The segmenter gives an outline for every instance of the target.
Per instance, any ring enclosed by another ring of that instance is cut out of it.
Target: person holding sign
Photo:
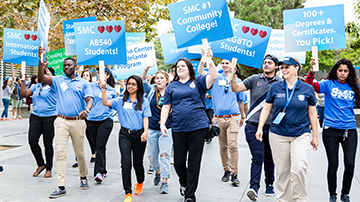
[[[44,83],[40,82],[31,86],[30,89],[27,89],[25,80],[22,77],[21,84],[21,93],[22,97],[28,97],[32,96],[33,110],[30,116],[29,136],[28,137],[30,147],[35,159],[38,166],[36,170],[33,174],[34,177],[38,176],[46,168],[45,178],[49,178],[53,176],[51,172],[53,165],[53,155],[54,153],[53,149],[54,127],[54,122],[57,117],[56,106],[56,95],[54,90],[48,85]],[[39,145],[39,140],[42,133],[45,151],[46,164],[43,158],[41,149]],[[56,73],[51,67],[47,71],[51,72],[48,76],[52,76]],[[47,61],[44,62],[45,67],[44,72],[47,68]]]
[[[239,127],[241,127],[245,118],[243,100],[244,102],[244,96],[243,92],[234,93],[231,89],[230,83],[227,79],[231,68],[231,61],[222,58],[221,62],[223,73],[219,74],[210,91],[213,99],[213,103],[215,118],[215,120],[218,124],[220,128],[220,133],[218,137],[219,139],[220,155],[224,172],[224,176],[220,179],[224,182],[228,182],[231,175],[231,182],[233,186],[239,186],[240,182],[237,177],[238,175],[238,161],[239,157],[238,150],[238,142],[237,144]],[[198,73],[202,75],[208,74],[204,70],[204,63],[202,59],[199,64]],[[202,56],[204,57],[205,53],[203,49]],[[241,112],[241,119],[239,119],[239,115]]]
[[[86,165],[84,147],[84,139],[86,127],[85,119],[86,119],[93,105],[93,95],[89,83],[85,80],[75,75],[76,61],[72,58],[64,59],[63,70],[66,76],[55,76],[53,77],[44,75],[43,68],[44,64],[39,58],[38,74],[39,79],[50,86],[56,93],[56,107],[58,116],[54,122],[57,157],[56,161],[57,165],[57,175],[58,187],[48,196],[51,198],[57,198],[66,193],[65,184],[66,186],[66,159],[69,137],[71,137],[73,148],[78,160],[80,177],[80,189],[88,189],[89,186],[87,178],[88,170]],[[40,46],[38,53],[40,58],[44,57],[45,51],[44,47]]]
[[[170,83],[169,76],[165,71],[159,70],[155,75],[155,85],[150,85],[147,80],[146,77],[149,68],[155,66],[158,60],[154,60],[147,65],[144,69],[141,75],[145,92],[148,95],[147,98],[150,104],[151,113],[152,115],[149,120],[149,134],[147,147],[148,149],[148,157],[151,164],[156,173],[155,172],[154,185],[159,185],[161,177],[163,182],[162,181],[160,188],[160,193],[165,194],[169,193],[168,184],[168,178],[170,178],[170,158],[172,150],[173,144],[172,136],[171,131],[171,124],[172,120],[170,114],[166,124],[168,131],[164,137],[161,133],[160,128],[160,121],[161,109],[163,105],[165,90],[168,84]]]
[[[261,112],[257,131],[255,135],[257,140],[263,141],[263,128],[273,107],[274,109],[274,114],[271,121],[269,140],[273,157],[277,172],[277,181],[276,185],[277,189],[277,200],[283,202],[296,201],[300,202],[307,201],[306,183],[307,165],[307,158],[310,146],[309,141],[315,151],[318,147],[316,100],[312,87],[301,81],[298,77],[301,66],[297,59],[290,57],[286,57],[283,61],[279,63],[282,72],[285,80],[272,85],[269,90],[266,97],[266,102]],[[313,138],[311,140],[309,127],[310,123],[313,130]]]
[[[207,90],[211,89],[213,84],[217,77],[217,71],[212,60],[209,60],[209,75],[199,75],[195,77],[195,74],[192,63],[186,58],[177,60],[174,80],[166,87],[162,110],[161,111],[160,128],[163,136],[167,135],[168,131],[166,125],[167,120],[171,108],[172,112],[172,134],[174,146],[174,164],[176,172],[179,177],[180,187],[180,194],[185,197],[185,202],[192,202],[196,201],[195,192],[197,188],[204,142],[209,126],[209,122],[205,111],[204,98]],[[185,163],[188,155],[188,167]]]
[[[123,186],[126,195],[124,202],[132,202],[131,175],[131,171],[132,161],[135,171],[137,181],[134,193],[137,195],[142,194],[145,175],[143,164],[143,158],[146,147],[146,141],[148,137],[149,117],[151,117],[151,113],[148,100],[144,98],[144,91],[142,82],[140,77],[134,75],[127,78],[126,87],[123,98],[118,97],[114,99],[108,100],[106,89],[106,85],[101,83],[102,79],[99,79],[99,84],[102,89],[102,99],[103,105],[115,110],[118,112],[119,120],[121,127],[119,134],[119,147],[121,155],[121,163]]]
[[[339,148],[340,143],[343,149],[345,170],[344,171],[341,195],[341,201],[350,202],[349,195],[354,174],[355,160],[358,140],[356,127],[356,123],[354,111],[354,98],[358,101],[360,100],[359,80],[353,65],[349,59],[342,59],[338,61],[329,72],[325,80],[318,83],[313,81],[315,72],[313,72],[313,67],[317,64],[313,57],[311,63],[312,68],[306,78],[306,83],[311,84],[316,92],[325,94],[325,106],[324,111],[325,119],[323,125],[323,141],[327,155],[328,163],[327,177],[328,185],[328,189],[330,196],[329,202],[335,202],[337,197],[336,191],[337,183],[337,176]]]
[[[258,193],[260,186],[261,171],[264,163],[265,181],[266,186],[265,193],[266,196],[272,196],[275,194],[273,185],[274,181],[274,165],[268,135],[269,137],[270,122],[272,115],[272,110],[263,127],[263,141],[256,140],[255,136],[258,126],[260,114],[261,110],[265,103],[265,99],[269,89],[275,83],[282,80],[281,78],[275,75],[278,59],[276,56],[268,54],[264,58],[262,66],[264,73],[260,74],[254,75],[246,79],[241,83],[237,83],[235,76],[233,78],[231,82],[231,89],[235,92],[242,92],[250,90],[250,108],[247,117],[245,129],[246,140],[252,155],[252,160],[250,173],[251,177],[250,182],[250,188],[247,193],[247,196],[253,201],[257,200]]]

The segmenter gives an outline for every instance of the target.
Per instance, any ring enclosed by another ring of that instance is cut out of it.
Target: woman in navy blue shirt
[[[283,81],[273,84],[268,91],[266,98],[266,102],[261,112],[256,137],[260,141],[262,141],[263,127],[273,107],[274,109],[274,114],[271,121],[269,140],[272,152],[274,162],[277,172],[276,195],[278,201],[307,201],[306,183],[307,165],[307,158],[310,146],[309,141],[315,150],[318,146],[317,121],[316,102],[313,88],[298,79],[298,74],[301,67],[300,63],[294,58],[290,57],[286,57],[283,61],[278,63],[284,77]],[[313,137],[311,141],[309,125],[311,124],[313,131]]]
[[[196,202],[195,193],[197,187],[204,142],[209,126],[209,122],[205,111],[205,107],[202,99],[205,95],[207,90],[211,89],[213,83],[217,77],[217,71],[212,60],[208,62],[210,75],[199,75],[196,78],[192,63],[188,59],[184,58],[178,60],[176,64],[174,80],[168,85],[165,91],[165,95],[161,115],[160,128],[163,136],[167,134],[166,122],[171,108],[172,110],[172,133],[174,148],[174,164],[180,183],[180,194],[185,197],[185,202]],[[189,152],[188,165],[186,167],[186,159]],[[212,57],[211,49],[208,54]]]
[[[349,194],[354,173],[355,161],[358,140],[356,127],[356,123],[354,111],[354,99],[360,100],[359,80],[357,76],[353,65],[349,59],[340,59],[333,67],[328,74],[325,81],[319,82],[313,82],[315,73],[311,70],[306,78],[306,82],[312,85],[316,93],[325,93],[325,102],[324,115],[325,117],[323,131],[323,141],[326,151],[328,162],[328,171],[327,173],[328,189],[330,196],[329,202],[335,202],[337,198],[336,190],[337,186],[337,173],[338,165],[339,145],[341,145],[343,149],[345,170],[344,170],[341,194],[341,201],[350,202]],[[312,57],[311,65],[315,66],[315,61]]]

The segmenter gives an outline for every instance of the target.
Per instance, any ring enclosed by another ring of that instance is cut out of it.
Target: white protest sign
[[[49,32],[51,17],[50,19],[50,15],[43,0],[41,0],[39,9],[38,22],[37,34],[39,39],[40,39],[42,45],[47,51],[48,37]]]

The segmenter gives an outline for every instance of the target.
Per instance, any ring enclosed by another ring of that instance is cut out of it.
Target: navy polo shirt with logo
[[[270,88],[268,93],[266,97],[266,103],[272,103],[273,105],[274,112],[273,116],[271,120],[270,132],[283,136],[296,137],[300,136],[305,133],[310,132],[309,126],[310,122],[308,114],[308,106],[316,106],[316,101],[314,91],[310,85],[303,82],[299,80],[297,85],[292,99],[286,111],[286,114],[279,124],[273,124],[273,122],[279,113],[282,112],[286,103],[286,89],[285,80],[273,84]],[[291,93],[293,89],[289,91],[289,97]]]

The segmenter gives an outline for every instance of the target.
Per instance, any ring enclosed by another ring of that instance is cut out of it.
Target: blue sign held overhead
[[[41,0],[40,3],[39,10],[38,21],[37,34],[42,46],[47,50],[48,39],[50,24],[51,18],[46,6],[43,0]]]
[[[127,32],[129,33],[125,33],[126,39],[126,45],[128,46],[135,45],[143,43],[145,43],[146,34],[144,33],[131,33]]]
[[[201,56],[200,54],[196,54],[188,53],[188,47],[178,49],[176,46],[175,37],[173,33],[171,34],[169,34],[160,36],[160,39],[164,57],[165,62],[166,66],[168,64],[176,63],[178,59],[183,58],[192,59],[196,58],[200,58]]]
[[[303,51],[308,51],[312,50],[312,46],[317,46],[319,50],[340,49],[346,47],[345,32],[344,7],[342,4],[338,5],[329,6],[308,8],[288,10],[284,11],[285,49],[286,52]]]
[[[231,61],[233,57],[238,59],[238,63],[248,66],[256,68],[261,69],[263,58],[265,54],[267,47],[272,28],[245,21],[232,18],[231,20],[233,25],[234,35],[232,38],[228,38],[220,41],[212,42],[211,46],[214,56],[219,58],[226,59]]]
[[[184,1],[172,4],[168,6],[171,20],[173,27],[176,39],[176,44],[178,48],[182,48],[202,44],[202,39],[207,38],[209,42],[223,39],[233,37],[230,18],[226,0],[193,0],[189,1]]]
[[[76,55],[76,43],[74,29],[74,23],[77,22],[82,22],[97,21],[96,16],[91,16],[93,17],[82,18],[64,21],[63,23],[64,27],[65,48],[65,52],[67,56],[74,55]]]
[[[101,22],[84,22],[74,23],[76,46],[77,60],[79,65],[98,65],[99,61],[102,60],[104,61],[105,65],[112,65],[122,63],[127,63],[126,52],[125,29],[125,25],[124,21],[105,21]]]
[[[12,63],[17,64],[21,64],[22,60],[26,62],[26,65],[33,66],[38,66],[39,59],[38,54],[38,49],[40,45],[40,41],[37,35],[37,32],[12,29],[4,28],[3,43],[3,58],[4,62]]]

